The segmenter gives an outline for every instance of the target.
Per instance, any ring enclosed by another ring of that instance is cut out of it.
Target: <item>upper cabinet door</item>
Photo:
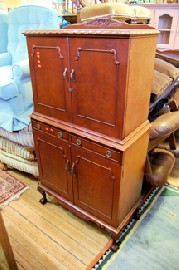
[[[34,106],[35,111],[51,117],[55,117],[66,122],[71,120],[70,110],[71,102],[71,95],[69,91],[68,63],[68,45],[67,38],[53,38],[49,37],[44,39],[39,37],[37,38],[28,38],[28,45],[30,60],[30,64],[33,87],[34,99]]]
[[[116,39],[88,38],[74,38],[70,40],[70,61],[71,65],[70,70],[71,86],[73,90],[72,99],[73,123],[79,126],[113,137],[119,137],[122,132],[122,126],[124,107],[127,68],[128,42],[124,39],[120,41]]]
[[[173,49],[175,37],[175,30],[177,26],[178,15],[178,11],[176,10],[170,10],[165,9],[163,10],[155,10],[155,16],[154,23],[154,27],[158,28],[160,31],[160,33],[158,39],[158,47],[163,48],[168,48]]]

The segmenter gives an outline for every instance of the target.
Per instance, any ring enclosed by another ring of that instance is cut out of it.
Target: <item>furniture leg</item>
[[[40,202],[40,203],[44,205],[45,204],[48,202],[46,195],[46,192],[40,187],[38,187],[38,191],[44,196],[39,200]]]

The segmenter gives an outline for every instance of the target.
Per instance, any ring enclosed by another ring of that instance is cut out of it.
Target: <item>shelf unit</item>
[[[159,29],[160,33],[158,39],[157,49],[179,49],[179,4],[143,4],[141,5],[151,10],[151,21],[150,25],[158,29]]]

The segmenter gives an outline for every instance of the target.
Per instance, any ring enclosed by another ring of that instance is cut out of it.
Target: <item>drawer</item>
[[[85,149],[90,150],[97,154],[98,154],[103,157],[117,162],[120,162],[122,156],[120,151],[116,151],[109,147],[103,146],[97,143],[95,143],[89,140],[85,139],[82,138],[74,135],[72,135],[72,139],[71,140],[72,144],[82,148]]]
[[[44,123],[32,120],[32,125],[33,129],[37,130],[52,136],[58,138],[66,140],[64,141],[69,141],[69,134],[61,129],[55,128],[49,125],[45,124]]]

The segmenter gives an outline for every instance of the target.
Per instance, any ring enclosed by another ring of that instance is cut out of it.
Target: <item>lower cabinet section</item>
[[[75,212],[82,213],[83,218],[93,221],[101,227],[105,227],[110,231],[109,227],[117,229],[122,221],[132,210],[134,206],[140,198],[140,194],[142,186],[145,157],[147,149],[148,134],[146,133],[123,152],[100,144],[81,137],[76,135],[33,120],[33,132],[39,167],[39,184],[40,188],[50,194],[56,196],[59,201],[63,201],[62,205]]]
[[[116,215],[115,210],[117,207],[115,196],[119,197],[120,185],[120,173],[121,167],[119,163],[112,161],[105,157],[99,155],[99,153],[96,153],[81,147],[81,148],[72,145],[72,158],[73,162],[72,167],[75,166],[75,170],[72,173],[73,180],[74,200],[74,204],[93,215],[106,222],[115,226],[117,225]]]

